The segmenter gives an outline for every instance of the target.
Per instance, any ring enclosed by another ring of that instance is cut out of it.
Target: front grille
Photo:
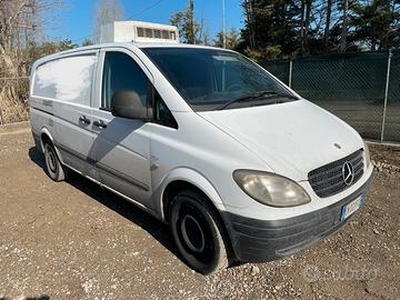
[[[322,198],[331,196],[343,191],[358,181],[362,177],[363,173],[364,166],[363,155],[363,150],[361,149],[357,151],[344,158],[323,166],[312,171],[308,175],[308,179],[310,184],[314,191],[318,196]],[[347,161],[352,165],[354,172],[354,178],[351,184],[347,185],[344,180],[343,175],[343,166]]]

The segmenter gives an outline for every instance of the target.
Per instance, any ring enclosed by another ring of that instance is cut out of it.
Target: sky
[[[87,38],[91,39],[93,32],[93,18],[96,5],[100,0],[64,0],[64,7],[51,12],[52,15],[51,20],[47,25],[46,32],[47,38],[51,40],[59,40],[70,39],[73,43],[80,44]],[[124,10],[126,20],[135,20],[168,24],[171,16],[176,12],[184,10],[189,4],[189,0],[120,0]],[[197,21],[204,20],[205,28],[213,39],[217,33],[222,30],[222,0],[195,0],[195,17]],[[243,27],[243,11],[241,7],[241,0],[225,0],[226,10],[226,29],[235,28],[239,30]]]

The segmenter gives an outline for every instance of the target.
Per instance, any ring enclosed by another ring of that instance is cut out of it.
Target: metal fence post
[[[292,77],[293,65],[293,61],[291,58],[289,61],[289,76],[288,85],[291,89],[292,85]]]
[[[392,53],[390,49],[389,49],[388,53],[388,57],[386,75],[386,81],[385,86],[384,103],[382,120],[381,140],[381,144],[384,140],[385,125],[386,121],[387,107],[388,98],[389,84],[390,77],[391,61]]]

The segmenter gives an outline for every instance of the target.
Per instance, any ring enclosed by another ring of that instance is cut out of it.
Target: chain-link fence
[[[357,53],[290,60],[268,61],[262,63],[263,66],[305,98],[330,111],[344,120],[356,129],[364,138],[386,142],[400,142],[400,51],[398,52],[379,52]]]
[[[21,121],[27,120],[29,116],[28,111],[29,83],[29,77],[14,77],[12,78],[0,78],[0,125]]]

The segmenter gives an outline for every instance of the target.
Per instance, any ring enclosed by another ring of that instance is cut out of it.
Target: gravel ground
[[[400,291],[400,186],[400,148],[371,145],[371,154],[377,169],[373,188],[368,198],[366,207],[349,222],[339,233],[308,250],[280,261],[260,264],[245,264],[231,268],[211,276],[202,276],[191,270],[180,260],[167,227],[146,214],[131,204],[77,175],[73,176],[68,182],[54,183],[43,173],[43,157],[33,146],[28,124],[24,123],[0,128],[0,300],[21,299],[205,299],[213,298],[232,299],[399,299]]]

